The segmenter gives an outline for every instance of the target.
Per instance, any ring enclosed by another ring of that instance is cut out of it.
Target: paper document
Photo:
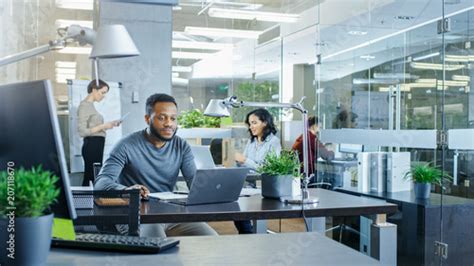
[[[153,193],[150,193],[149,196],[151,198],[156,198],[162,200],[179,199],[186,198],[189,196],[186,194],[180,194],[172,192],[157,192]]]
[[[91,191],[95,190],[93,188],[93,186],[70,186],[71,191]]]
[[[240,196],[249,196],[261,194],[261,189],[257,188],[243,188],[240,194]]]
[[[126,117],[131,113],[129,112],[128,112],[122,116],[119,121],[122,122],[124,121]]]

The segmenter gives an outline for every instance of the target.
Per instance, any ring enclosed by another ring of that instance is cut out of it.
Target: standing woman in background
[[[105,82],[101,80],[98,80],[98,87],[96,80],[92,80],[89,84],[87,88],[88,95],[86,97],[80,104],[78,108],[78,128],[79,134],[83,138],[82,154],[84,162],[84,178],[81,186],[89,186],[89,182],[94,180],[93,164],[97,162],[102,164],[105,141],[106,131],[120,125],[120,121],[117,120],[104,123],[104,117],[94,108],[94,102],[100,102],[105,96],[109,90],[109,85]]]
[[[238,165],[242,167],[248,167],[255,170],[262,164],[267,154],[274,152],[279,155],[281,151],[281,146],[280,139],[275,135],[277,131],[271,114],[265,109],[257,109],[247,114],[245,122],[249,128],[250,138],[246,146],[243,154],[239,153],[235,153],[235,159]],[[240,234],[247,234],[252,233],[252,227],[250,221],[235,221],[234,223]]]

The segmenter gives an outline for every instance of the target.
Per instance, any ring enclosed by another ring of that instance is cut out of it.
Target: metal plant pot
[[[47,260],[50,248],[52,231],[53,214],[36,217],[21,217],[11,220],[8,218],[0,218],[0,265],[45,265]],[[12,228],[14,228],[14,232],[12,232]],[[15,259],[11,259],[13,255]],[[11,226],[12,223],[14,227]]]
[[[262,188],[262,197],[268,198],[279,199],[283,197],[290,197],[295,196],[292,188],[295,183],[295,178],[291,175],[283,175],[273,176],[262,174],[261,180]]]
[[[419,199],[427,199],[430,197],[431,185],[430,183],[416,183],[415,181],[415,187],[414,185],[415,193],[415,197]]]

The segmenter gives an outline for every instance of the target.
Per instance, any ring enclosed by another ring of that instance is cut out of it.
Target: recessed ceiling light
[[[190,52],[186,52],[172,51],[172,58],[177,59],[193,59],[198,60],[206,58],[210,56],[212,54],[208,53],[204,53]]]
[[[207,36],[216,37],[222,37],[241,38],[258,39],[259,35],[263,32],[261,31],[242,30],[230,29],[220,28],[198,27],[194,27],[186,26],[185,29],[185,33],[187,33],[193,35]]]
[[[430,58],[435,57],[440,55],[440,52],[435,52],[433,53],[432,53],[416,57],[415,57],[411,60],[415,61],[418,61]]]
[[[359,57],[362,59],[364,59],[368,61],[376,58],[374,57],[376,56],[368,55],[363,55]]]
[[[93,28],[93,23],[92,21],[84,20],[73,20],[57,19],[55,22],[55,27],[58,28],[62,28],[67,27],[71,25],[78,25],[89,28]]]
[[[91,53],[92,47],[66,47],[58,51],[59,53],[70,54],[85,54],[89,55]]]
[[[227,43],[204,42],[181,41],[174,41],[173,39],[172,44],[172,48],[195,49],[216,50],[229,49],[233,48],[233,44]]]
[[[60,8],[69,9],[91,10],[93,10],[93,0],[56,0],[56,6]]]
[[[366,31],[360,31],[356,30],[352,30],[348,32],[348,34],[356,36],[361,36],[366,35],[369,33]]]
[[[267,12],[263,12],[247,10],[235,9],[210,8],[208,14],[210,17],[214,17],[232,19],[252,20],[274,22],[280,22],[293,23],[299,20],[300,15],[296,14],[281,13]]]

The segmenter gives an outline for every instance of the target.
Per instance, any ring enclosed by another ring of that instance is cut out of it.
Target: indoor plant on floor
[[[49,211],[49,207],[55,200],[59,194],[59,190],[55,184],[59,178],[48,171],[42,170],[41,166],[31,168],[31,170],[26,170],[23,168],[15,169],[13,163],[9,164],[7,170],[0,173],[0,265],[40,265],[45,264],[48,256],[51,242],[51,237],[53,218],[53,214]]]
[[[301,194],[300,183],[301,185],[300,163],[297,155],[292,151],[287,151],[283,150],[280,155],[272,152],[267,155],[263,163],[257,170],[261,174],[262,184],[262,196],[268,198],[275,198],[280,199],[283,197],[294,197]]]
[[[443,177],[445,181],[451,181],[451,177],[445,172],[441,170],[436,167],[431,165],[431,163],[413,163],[409,171],[405,174],[404,178],[412,180],[414,183],[415,197],[419,199],[428,199],[430,196],[431,184],[436,184],[442,187]]]

